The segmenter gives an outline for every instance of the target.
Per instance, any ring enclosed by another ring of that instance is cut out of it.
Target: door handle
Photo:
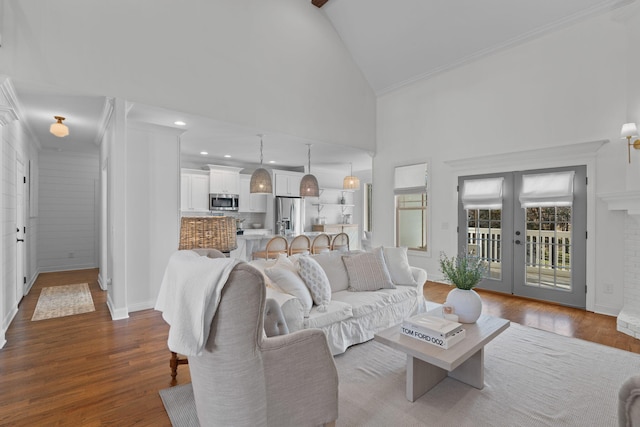
[[[17,239],[17,242],[24,242],[24,239]]]
[[[520,243],[521,245],[521,241],[519,240],[515,240],[515,244],[519,245]]]

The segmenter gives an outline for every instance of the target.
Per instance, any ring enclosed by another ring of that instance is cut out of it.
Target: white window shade
[[[522,188],[519,197],[522,208],[537,207],[571,206],[573,201],[574,171],[568,171],[564,172],[560,172],[530,175],[523,175],[522,180]]]
[[[464,181],[461,196],[464,209],[501,209],[503,197],[503,176],[496,178],[490,178]]]
[[[424,188],[426,187],[427,165],[426,163],[421,163],[419,164],[395,167],[394,184],[394,189],[407,189]]]

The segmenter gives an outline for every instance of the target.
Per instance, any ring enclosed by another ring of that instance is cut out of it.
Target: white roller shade
[[[574,171],[568,171],[564,172],[560,172],[529,175],[523,175],[522,180],[522,188],[519,197],[522,208],[537,207],[571,206],[573,201]]]
[[[469,180],[464,180],[461,196],[462,203],[465,209],[501,209],[503,196],[503,176],[496,178],[492,178]]]

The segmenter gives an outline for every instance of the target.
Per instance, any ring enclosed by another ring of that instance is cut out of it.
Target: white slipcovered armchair
[[[188,357],[198,417],[202,426],[315,426],[334,423],[338,416],[338,375],[324,333],[319,330],[305,330],[269,338],[265,337],[263,330],[265,303],[265,286],[262,274],[250,265],[242,263],[234,267],[222,291],[219,305],[211,325],[211,332],[202,355]]]

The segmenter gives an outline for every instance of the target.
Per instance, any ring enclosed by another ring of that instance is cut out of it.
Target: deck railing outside
[[[570,271],[571,231],[553,231],[527,230],[524,243],[526,247],[526,259],[527,267],[532,267],[545,269]],[[468,247],[469,253],[483,258],[493,263],[498,262],[502,259],[501,249],[502,243],[501,229],[476,228],[468,230]]]

